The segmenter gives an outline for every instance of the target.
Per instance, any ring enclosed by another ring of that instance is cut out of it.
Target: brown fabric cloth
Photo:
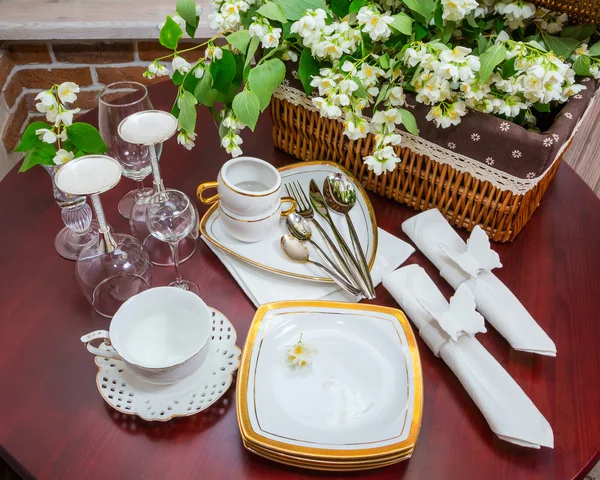
[[[431,107],[416,102],[414,95],[407,92],[407,103],[415,116],[419,130],[419,136],[444,148],[471,158],[519,178],[536,178],[543,174],[551,165],[560,149],[570,137],[577,123],[585,112],[599,83],[585,77],[582,81],[587,88],[569,100],[558,113],[552,125],[543,133],[532,132],[512,122],[484,113],[470,110],[462,119],[461,124],[444,129],[436,127],[435,123],[426,120],[426,116]],[[289,76],[290,87],[303,91],[300,81]]]

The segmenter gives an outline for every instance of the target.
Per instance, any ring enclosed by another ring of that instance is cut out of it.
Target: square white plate
[[[200,226],[201,234],[211,243],[234,257],[253,265],[271,272],[293,277],[316,281],[333,282],[329,277],[323,277],[323,273],[317,266],[293,262],[283,255],[280,245],[281,236],[288,233],[285,224],[285,219],[280,220],[279,229],[275,230],[264,240],[253,243],[248,243],[237,240],[228,233],[220,220],[220,213],[215,203],[203,217]],[[373,208],[365,191],[358,181],[346,170],[332,162],[301,162],[279,168],[283,183],[282,196],[287,196],[285,185],[298,181],[308,198],[308,187],[311,179],[315,180],[321,191],[324,179],[331,173],[343,173],[354,182],[357,194],[357,201],[350,214],[370,269],[374,264],[377,247],[377,228]],[[331,216],[336,226],[347,242],[351,245],[347,222],[343,216],[332,212]],[[316,228],[312,227],[314,240],[327,252],[327,248]],[[333,240],[334,236],[324,219],[315,212],[315,217]],[[319,255],[309,243],[305,242],[312,258],[319,260]]]
[[[238,382],[238,418],[243,436],[251,442],[274,451],[309,457],[334,458],[339,455],[348,459],[387,455],[413,448],[420,428],[422,409],[422,384],[420,362],[414,336],[406,318],[399,310],[377,306],[314,301],[270,303],[259,308],[253,321],[244,350]],[[293,369],[286,361],[288,349],[299,340],[301,334],[304,343],[318,350],[311,366]]]

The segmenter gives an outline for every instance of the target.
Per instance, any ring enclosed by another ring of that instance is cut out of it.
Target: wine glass
[[[198,216],[195,209],[188,196],[178,190],[168,189],[154,194],[147,203],[146,216],[146,221],[148,229],[155,238],[169,244],[174,262],[176,273],[176,280],[168,285],[190,291],[199,295],[199,288],[197,284],[189,280],[184,280],[181,275],[179,266],[178,243],[198,227]]]
[[[138,188],[129,192],[119,201],[118,210],[123,217],[129,218],[132,207],[136,200],[142,197],[149,198],[154,191],[150,188],[144,188],[143,181],[151,172],[150,155],[150,149],[154,148],[158,159],[162,150],[162,144],[153,146],[142,145],[125,142],[118,134],[118,127],[123,119],[136,112],[153,109],[146,87],[140,83],[129,81],[122,81],[110,84],[103,88],[99,95],[99,130],[108,147],[108,155],[114,158],[121,164],[124,176],[137,182]]]
[[[99,225],[98,235],[81,250],[76,263],[76,280],[83,294],[97,312],[106,317],[112,317],[126,300],[151,287],[151,265],[147,254],[140,243],[135,237],[125,234],[113,233],[106,220],[99,195],[113,188],[121,179],[121,166],[115,159],[101,155],[86,155],[70,161],[61,168],[56,175],[55,180],[58,188],[69,195],[89,195]]]

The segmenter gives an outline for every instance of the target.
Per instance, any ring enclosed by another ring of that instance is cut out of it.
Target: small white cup
[[[227,231],[235,238],[241,241],[250,243],[259,241],[269,236],[274,229],[278,229],[280,218],[286,216],[294,210],[295,205],[286,211],[282,211],[281,205],[277,205],[274,211],[263,217],[240,217],[227,210],[224,206],[219,203],[220,218]]]
[[[216,182],[205,182],[198,186],[197,195],[202,203],[211,204],[217,201],[226,208],[228,212],[239,217],[263,218],[274,211],[281,202],[281,176],[276,168],[263,160],[252,157],[240,157],[228,161],[222,166]],[[211,188],[217,188],[217,194],[207,198],[203,197],[203,192]]]
[[[131,371],[149,382],[157,384],[172,384],[196,372],[208,355],[212,326],[212,315],[206,304],[195,294],[173,287],[155,287],[132,297],[122,305],[112,319],[109,331],[98,330],[81,337],[81,341],[87,346],[87,350],[94,355],[123,361]],[[97,348],[89,343],[96,339],[104,339],[105,343],[112,345],[115,351],[109,351]]]

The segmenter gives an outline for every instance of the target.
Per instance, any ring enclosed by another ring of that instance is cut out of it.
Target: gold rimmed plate
[[[238,423],[245,442],[265,452],[309,460],[334,461],[372,461],[376,464],[412,451],[419,433],[422,413],[422,379],[419,355],[412,330],[404,314],[398,310],[381,306],[318,301],[292,301],[267,304],[258,309],[251,326],[244,349],[236,388]],[[301,338],[305,344],[318,350],[311,365],[303,368],[293,368],[286,363],[287,350]]]
[[[291,262],[280,250],[280,237],[286,233],[285,218],[281,220],[278,228],[262,241],[254,243],[248,243],[237,240],[228,233],[220,219],[221,213],[216,203],[206,212],[200,223],[200,232],[206,240],[232,257],[270,272],[296,278],[331,283],[331,279],[324,276],[322,271],[313,265]],[[365,251],[369,269],[373,266],[377,250],[377,228],[375,216],[372,206],[365,190],[350,172],[333,162],[299,162],[279,169],[283,181],[282,195],[287,195],[285,186],[297,181],[307,195],[309,182],[313,178],[321,189],[324,180],[330,173],[342,173],[354,182],[357,194],[356,204],[350,212],[361,245]],[[349,244],[350,240],[347,223],[343,216],[332,213],[332,219]],[[326,222],[315,213],[315,217],[333,239],[333,234]],[[318,254],[310,244],[306,243],[312,257],[318,259]],[[315,241],[325,246],[317,231],[313,228]]]

